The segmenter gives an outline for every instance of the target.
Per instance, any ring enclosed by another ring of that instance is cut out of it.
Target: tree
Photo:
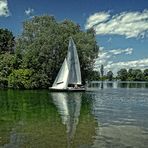
[[[145,79],[144,78],[142,71],[140,69],[136,69],[134,70],[135,74],[135,79],[133,80],[137,81],[141,81]]]
[[[147,81],[148,81],[148,69],[145,69],[143,73],[144,77],[144,80]]]
[[[107,73],[107,77],[109,81],[112,81],[113,79],[113,72],[112,71],[108,71]]]
[[[126,81],[128,76],[127,70],[126,69],[122,69],[118,71],[117,74],[117,78],[118,78],[122,81]]]
[[[82,77],[83,81],[87,80],[89,77],[89,75],[93,70],[94,59],[97,57],[98,53],[98,48],[95,37],[93,33],[94,32],[84,32],[80,30],[80,26],[76,24],[71,21],[66,20],[62,22],[58,23],[53,16],[37,16],[39,17],[34,17],[33,19],[25,21],[23,27],[23,32],[19,39],[18,38],[16,47],[20,52],[21,50],[22,58],[22,62],[21,67],[25,69],[31,69],[33,72],[32,77],[34,80],[34,86],[39,87],[46,88],[53,83],[54,80],[62,64],[67,53],[69,38],[71,35],[74,40],[76,44],[79,56],[82,74]]]
[[[132,76],[134,81],[142,81],[144,79],[142,71],[139,69],[133,69],[132,72]]]
[[[104,75],[104,67],[105,66],[101,65],[100,71],[102,78]]]
[[[130,81],[133,81],[134,80],[133,73],[133,69],[132,68],[128,70],[128,79],[126,80]]]
[[[0,29],[0,53],[3,53],[8,52],[13,53],[14,52],[15,40],[14,36],[13,36],[12,32],[11,32],[7,29]]]
[[[17,69],[19,70],[14,70],[9,76],[9,87],[11,88],[15,88],[28,89],[32,88],[32,83],[30,78],[32,75],[32,71],[28,69]]]
[[[6,54],[0,54],[0,87],[7,87],[8,85],[8,77],[14,68],[15,60],[15,55],[8,53],[4,53]]]
[[[129,68],[128,73],[126,69],[120,69],[122,70],[118,71],[118,78],[124,81],[126,80],[133,81],[143,81],[145,76],[144,77],[144,72],[143,72],[139,69],[130,69]]]
[[[98,81],[100,78],[100,73],[97,71],[93,71],[90,73],[90,77],[89,80],[92,81]]]

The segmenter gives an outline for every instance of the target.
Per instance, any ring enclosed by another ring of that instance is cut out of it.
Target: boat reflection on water
[[[76,130],[77,125],[78,125],[80,113],[81,107],[81,101],[82,93],[63,93],[59,92],[61,93],[53,93],[51,94],[53,99],[53,101],[57,108],[60,115],[61,115],[62,121],[63,124],[66,125],[67,131],[67,142],[69,148],[71,143],[72,143]]]
[[[32,90],[34,91],[21,91],[11,90],[9,91],[4,91],[0,92],[1,95],[0,100],[0,148],[14,147],[27,148],[25,147],[36,148],[42,147],[45,148],[55,148],[90,147],[93,143],[93,138],[95,134],[96,121],[91,113],[91,108],[92,100],[88,94],[80,92],[74,93],[49,93],[49,91],[38,90],[38,91]]]

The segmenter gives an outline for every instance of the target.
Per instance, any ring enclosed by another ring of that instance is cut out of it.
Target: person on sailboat
[[[77,89],[78,87],[77,83],[76,85],[75,83],[74,88]]]

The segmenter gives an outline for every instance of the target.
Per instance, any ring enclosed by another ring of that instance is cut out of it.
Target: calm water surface
[[[72,148],[148,148],[148,83],[108,83],[94,82],[90,84],[89,92],[82,93],[52,93],[47,90],[21,91],[15,90],[0,90],[0,148]]]

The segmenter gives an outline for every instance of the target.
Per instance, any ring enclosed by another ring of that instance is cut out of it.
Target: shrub
[[[15,88],[28,89],[32,88],[31,78],[32,72],[30,69],[19,69],[17,70],[13,70],[11,74],[9,75],[8,80],[8,86],[11,88]]]

